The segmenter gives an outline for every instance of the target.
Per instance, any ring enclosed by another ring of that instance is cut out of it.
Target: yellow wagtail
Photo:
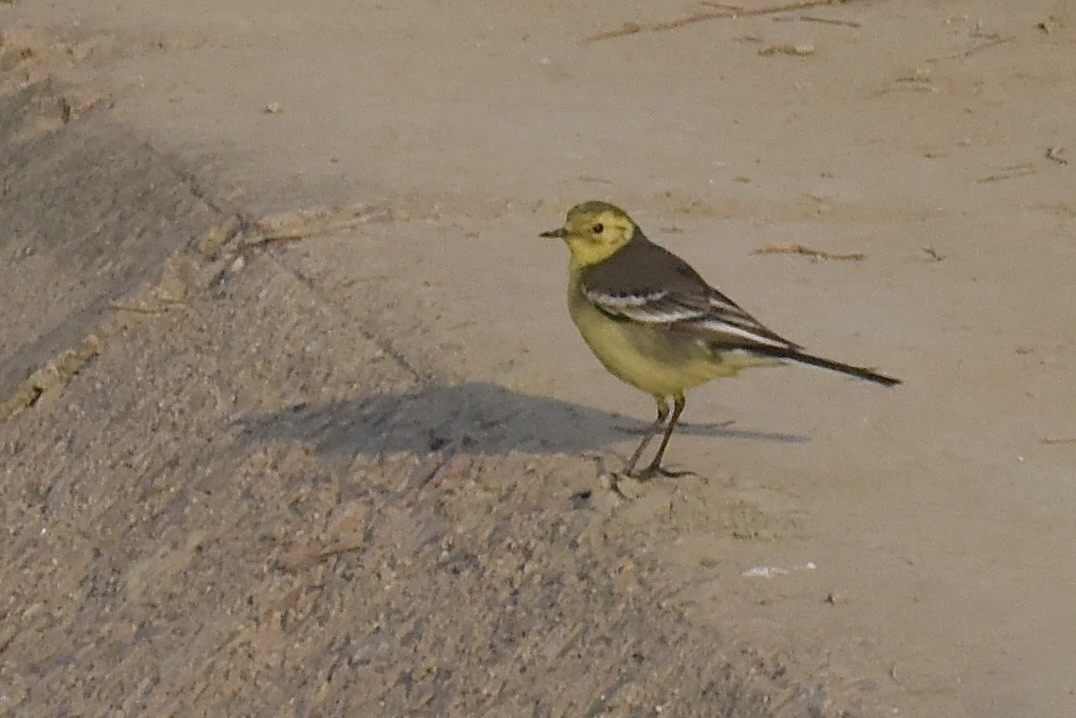
[[[672,476],[684,474],[665,470],[660,462],[685,405],[685,391],[715,378],[734,376],[743,368],[782,364],[789,360],[840,372],[890,387],[900,381],[874,372],[805,353],[802,348],[768,329],[705,280],[681,258],[649,240],[623,209],[604,202],[590,200],[569,210],[564,226],[540,235],[564,240],[571,253],[568,294],[569,313],[591,350],[610,373],[656,398],[658,415],[627,463],[625,474],[642,480],[657,474]],[[643,452],[662,426],[666,427],[659,447],[651,463],[639,473],[634,468]],[[668,401],[673,400],[671,416]]]

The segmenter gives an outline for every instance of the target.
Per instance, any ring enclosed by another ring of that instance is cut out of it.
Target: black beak
[[[561,227],[556,229],[544,232],[542,232],[539,236],[546,238],[564,238],[567,233],[565,228]]]

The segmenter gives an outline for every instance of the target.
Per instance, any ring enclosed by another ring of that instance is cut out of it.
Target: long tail
[[[763,346],[752,346],[750,351],[756,354],[778,358],[786,359],[817,367],[842,373],[886,386],[892,386],[903,383],[900,380],[877,373],[870,370],[845,364],[804,353],[795,349]]]

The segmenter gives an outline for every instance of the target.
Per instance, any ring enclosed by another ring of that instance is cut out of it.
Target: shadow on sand
[[[291,440],[312,444],[319,452],[378,455],[400,452],[425,453],[453,447],[488,455],[503,455],[513,451],[537,454],[590,452],[627,437],[633,439],[647,426],[646,422],[551,398],[521,394],[489,383],[465,383],[453,386],[432,386],[404,394],[379,394],[316,405],[299,404],[270,414],[250,416],[239,421],[244,433],[249,441]],[[735,429],[724,425],[681,424],[678,433],[722,438],[787,443],[806,443],[810,437],[796,435]]]

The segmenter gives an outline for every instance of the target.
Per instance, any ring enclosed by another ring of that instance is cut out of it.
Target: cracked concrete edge
[[[55,354],[6,395],[0,406],[0,422],[6,421],[27,409],[52,402],[75,376],[123,332],[150,321],[156,316],[185,306],[195,297],[212,291],[214,287],[242,270],[250,253],[264,250],[271,244],[282,241],[295,241],[332,232],[352,230],[368,222],[391,221],[393,213],[388,208],[358,205],[341,209],[312,208],[274,214],[256,221],[236,213],[209,229],[199,240],[171,254],[160,269],[158,279],[111,301],[104,317],[76,344]]]
[[[23,241],[30,253],[52,255],[58,265],[70,267],[56,282],[74,287],[94,272],[73,266],[71,248],[97,260],[128,264],[123,281],[102,281],[99,293],[74,298],[59,326],[33,328],[12,339],[16,349],[0,359],[0,373],[8,378],[8,386],[0,385],[0,423],[30,408],[53,402],[67,384],[123,332],[183,306],[200,293],[210,292],[230,275],[240,272],[249,255],[275,245],[332,232],[353,230],[366,223],[392,221],[397,213],[382,205],[357,204],[341,208],[308,208],[278,213],[255,220],[215,195],[196,175],[176,159],[161,154],[126,129],[114,126],[100,97],[90,101],[47,75],[30,79],[20,84],[5,83],[0,98],[7,115],[0,123],[0,151],[19,160],[18,167],[2,178],[7,207],[0,214],[9,233],[0,239],[0,251]],[[160,216],[152,201],[146,207],[128,206],[103,213],[104,221],[86,230],[85,204],[94,204],[77,185],[109,184],[148,185],[150,193],[165,185],[184,200],[173,217]],[[5,317],[28,325],[45,317],[56,297],[42,287],[38,297],[28,297],[31,317]],[[117,157],[130,158],[133,146],[141,157],[113,174],[86,178],[85,166],[96,160],[105,165]],[[183,232],[205,221],[207,215],[218,220],[190,241],[182,241]],[[134,241],[125,238],[148,227],[155,236]],[[157,165],[160,181],[142,176],[151,165]],[[0,268],[0,275],[22,271],[14,262]],[[198,218],[181,216],[192,205],[200,205]],[[10,57],[15,46],[10,41],[0,46]],[[49,197],[32,207],[26,197]],[[179,247],[167,252],[158,251],[169,244]],[[12,373],[25,377],[11,383]]]
[[[125,331],[152,320],[155,316],[182,306],[198,293],[207,291],[234,267],[242,245],[238,240],[246,223],[237,215],[211,228],[195,246],[178,250],[166,260],[158,280],[112,301],[104,316],[73,346],[60,352],[47,361],[10,392],[0,405],[0,421],[5,421],[34,406],[51,403],[79,372]]]

